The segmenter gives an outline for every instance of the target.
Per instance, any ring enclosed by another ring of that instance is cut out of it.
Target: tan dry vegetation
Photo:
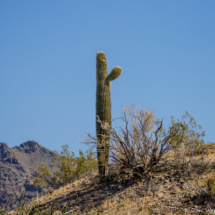
[[[177,122],[172,118],[171,124],[168,130],[163,129],[163,120],[155,120],[153,115],[148,111],[142,111],[138,114],[135,113],[132,106],[127,112],[134,119],[132,123],[125,113],[122,118],[126,123],[126,130],[122,130],[123,136],[118,135],[116,131],[106,124],[101,122],[103,128],[109,130],[113,143],[110,148],[114,161],[109,167],[109,173],[103,180],[99,177],[97,172],[53,191],[39,198],[38,202],[34,203],[32,212],[29,214],[41,214],[50,214],[51,203],[54,201],[54,212],[60,211],[65,206],[75,210],[69,214],[77,215],[92,214],[97,211],[99,215],[106,210],[109,209],[108,215],[117,214],[133,214],[192,214],[199,214],[200,211],[205,212],[210,209],[215,209],[214,197],[208,194],[210,191],[204,181],[214,173],[215,165],[215,144],[204,145],[200,137],[205,133],[196,132],[192,129],[197,127],[196,123],[192,117],[186,112],[182,120]],[[97,139],[89,136],[92,143],[97,144]],[[187,124],[184,120],[188,117],[189,121]],[[129,132],[128,125],[132,128]],[[215,179],[210,181],[215,183]],[[9,214],[16,214],[12,212]]]
[[[202,174],[191,174],[188,176],[183,176],[177,175],[177,171],[155,172],[150,173],[141,179],[132,179],[126,183],[119,181],[114,183],[100,182],[97,173],[94,173],[90,176],[86,177],[46,194],[46,195],[39,198],[39,212],[49,212],[51,205],[51,203],[54,199],[54,211],[60,210],[64,204],[68,203],[71,197],[73,197],[69,208],[74,209],[74,213],[70,213],[68,214],[76,215],[78,211],[83,210],[78,214],[91,214],[96,211],[102,212],[109,208],[109,214],[113,214],[115,206],[117,210],[116,214],[120,214],[124,215],[131,211],[131,214],[136,214],[139,209],[144,208],[139,214],[171,214],[190,214],[193,210],[192,214],[200,214],[196,211],[205,211],[210,208],[210,204],[201,205],[195,204],[194,200],[201,192],[195,182],[196,180],[200,183],[211,175],[214,170],[211,169],[211,171],[207,171]],[[215,163],[215,144],[211,144],[205,147],[207,154],[206,160],[210,161]],[[173,156],[172,152],[169,153],[169,159]],[[9,214],[16,214],[13,210]],[[211,202],[211,206],[215,206],[215,204]],[[199,158],[202,155],[198,155]],[[31,205],[29,204],[27,208]]]

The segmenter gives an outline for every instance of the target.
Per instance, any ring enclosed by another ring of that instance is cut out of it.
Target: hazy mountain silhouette
[[[52,151],[43,147],[34,141],[27,141],[18,146],[12,147],[14,148],[9,148],[7,144],[2,142],[0,144],[0,205],[4,206],[9,200],[10,202],[7,208],[6,212],[16,208],[18,202],[22,193],[26,188],[26,199],[25,197],[26,202],[30,201],[36,194],[37,189],[34,187],[33,182],[35,175],[34,171],[36,171],[42,162],[46,163],[50,172],[52,173],[57,170],[61,166],[58,162],[58,167],[52,169],[48,166],[54,162],[54,155]],[[38,188],[39,197],[43,195],[48,191],[42,188]]]

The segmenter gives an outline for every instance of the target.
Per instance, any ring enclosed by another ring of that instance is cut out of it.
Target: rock
[[[168,188],[170,189],[168,190],[172,191],[169,193],[174,194],[175,194],[180,191],[180,188],[176,186],[172,186]]]
[[[164,177],[162,176],[158,179],[161,181],[165,180],[164,179]]]
[[[30,154],[36,151],[37,149],[38,151],[39,145],[36,141],[29,141],[25,142],[19,146],[25,150],[25,154],[26,153]]]
[[[180,190],[181,189],[185,189],[183,187],[183,185],[179,185]]]
[[[122,186],[118,186],[117,189],[118,191],[122,191],[123,187]]]
[[[8,163],[15,164],[19,164],[18,161],[18,160],[15,156],[14,154],[7,145],[7,144],[2,142],[1,144],[0,142],[0,160],[5,163],[7,162]]]
[[[164,185],[168,183],[170,181],[166,180],[163,182]]]
[[[36,188],[35,188],[32,180],[28,179],[25,181],[24,188],[25,186],[26,190],[34,192],[35,190],[36,192]]]
[[[157,192],[156,197],[161,198],[165,197],[164,196],[164,194],[162,193],[158,193]]]

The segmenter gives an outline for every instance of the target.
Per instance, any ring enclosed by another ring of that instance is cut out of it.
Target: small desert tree
[[[169,143],[174,145],[179,146],[182,144],[183,144],[186,146],[197,146],[205,144],[203,138],[205,135],[205,131],[201,131],[202,127],[199,125],[197,125],[197,124],[193,117],[186,111],[181,120],[178,119],[177,122],[181,121],[182,125],[183,125],[183,129],[179,131],[178,135],[175,136],[171,138]],[[174,129],[174,127],[176,123],[176,121],[172,115],[171,118],[171,129]]]
[[[74,181],[75,180],[79,179],[80,176],[84,174],[89,174],[97,170],[97,160],[95,154],[96,153],[93,153],[91,149],[86,152],[85,157],[83,152],[80,149],[79,152],[80,157],[78,158],[73,157],[75,156],[74,152],[69,153],[68,149],[68,145],[66,143],[62,148],[61,155],[57,152],[59,151],[54,151],[54,155],[55,163],[49,166],[52,168],[56,167],[57,163],[57,162],[61,164],[59,171],[54,172],[52,176],[48,169],[47,165],[45,163],[41,163],[41,165],[35,173],[36,173],[36,178],[35,176],[34,183],[35,187],[40,186],[49,190],[50,187],[58,188]]]
[[[196,126],[200,129],[192,117],[187,113],[183,115],[181,120],[175,121],[173,117],[171,117],[171,123],[167,131],[163,126],[163,120],[155,119],[154,114],[147,110],[140,109],[139,113],[135,110],[132,104],[129,108],[123,108],[122,118],[125,123],[125,131],[120,127],[122,133],[117,133],[115,129],[111,127],[108,123],[102,122],[98,117],[97,120],[103,129],[109,131],[111,140],[110,149],[111,156],[113,163],[108,165],[115,171],[122,174],[137,175],[142,176],[152,171],[168,164],[169,157],[167,155],[170,151],[177,147],[181,147],[183,145],[188,146],[192,143],[197,145],[204,143],[201,137],[204,136],[204,132],[201,133],[195,130]],[[87,144],[97,144],[98,140],[87,133],[88,138],[82,138],[88,140]],[[131,129],[128,128],[129,125]]]

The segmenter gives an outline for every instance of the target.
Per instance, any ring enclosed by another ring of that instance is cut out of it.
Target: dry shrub
[[[208,188],[209,194],[211,196],[214,198],[215,196],[215,175],[212,176],[208,179],[206,179],[206,183]]]
[[[163,120],[155,119],[154,114],[147,110],[140,109],[140,112],[135,111],[132,104],[129,108],[124,108],[122,119],[125,123],[125,131],[120,127],[122,133],[118,134],[115,129],[106,123],[103,123],[97,116],[97,120],[101,125],[102,128],[109,131],[111,143],[110,146],[110,157],[112,158],[112,162],[108,164],[109,168],[109,172],[108,177],[112,176],[116,177],[116,175],[129,178],[132,176],[142,177],[152,171],[168,168],[185,169],[189,169],[202,159],[197,160],[192,153],[189,153],[188,160],[185,158],[188,148],[198,145],[203,144],[202,140],[199,136],[204,136],[204,132],[202,133],[194,131],[194,129],[197,125],[193,118],[187,112],[182,118],[182,120],[175,121],[173,117],[171,117],[171,124],[167,131],[163,128]],[[89,138],[84,138],[91,142],[83,142],[89,144],[91,143],[98,144],[97,138],[93,138],[91,135],[87,134]],[[169,157],[169,151],[176,153],[172,160]],[[189,122],[185,123],[185,118],[189,118]],[[131,129],[128,128],[129,125]]]

